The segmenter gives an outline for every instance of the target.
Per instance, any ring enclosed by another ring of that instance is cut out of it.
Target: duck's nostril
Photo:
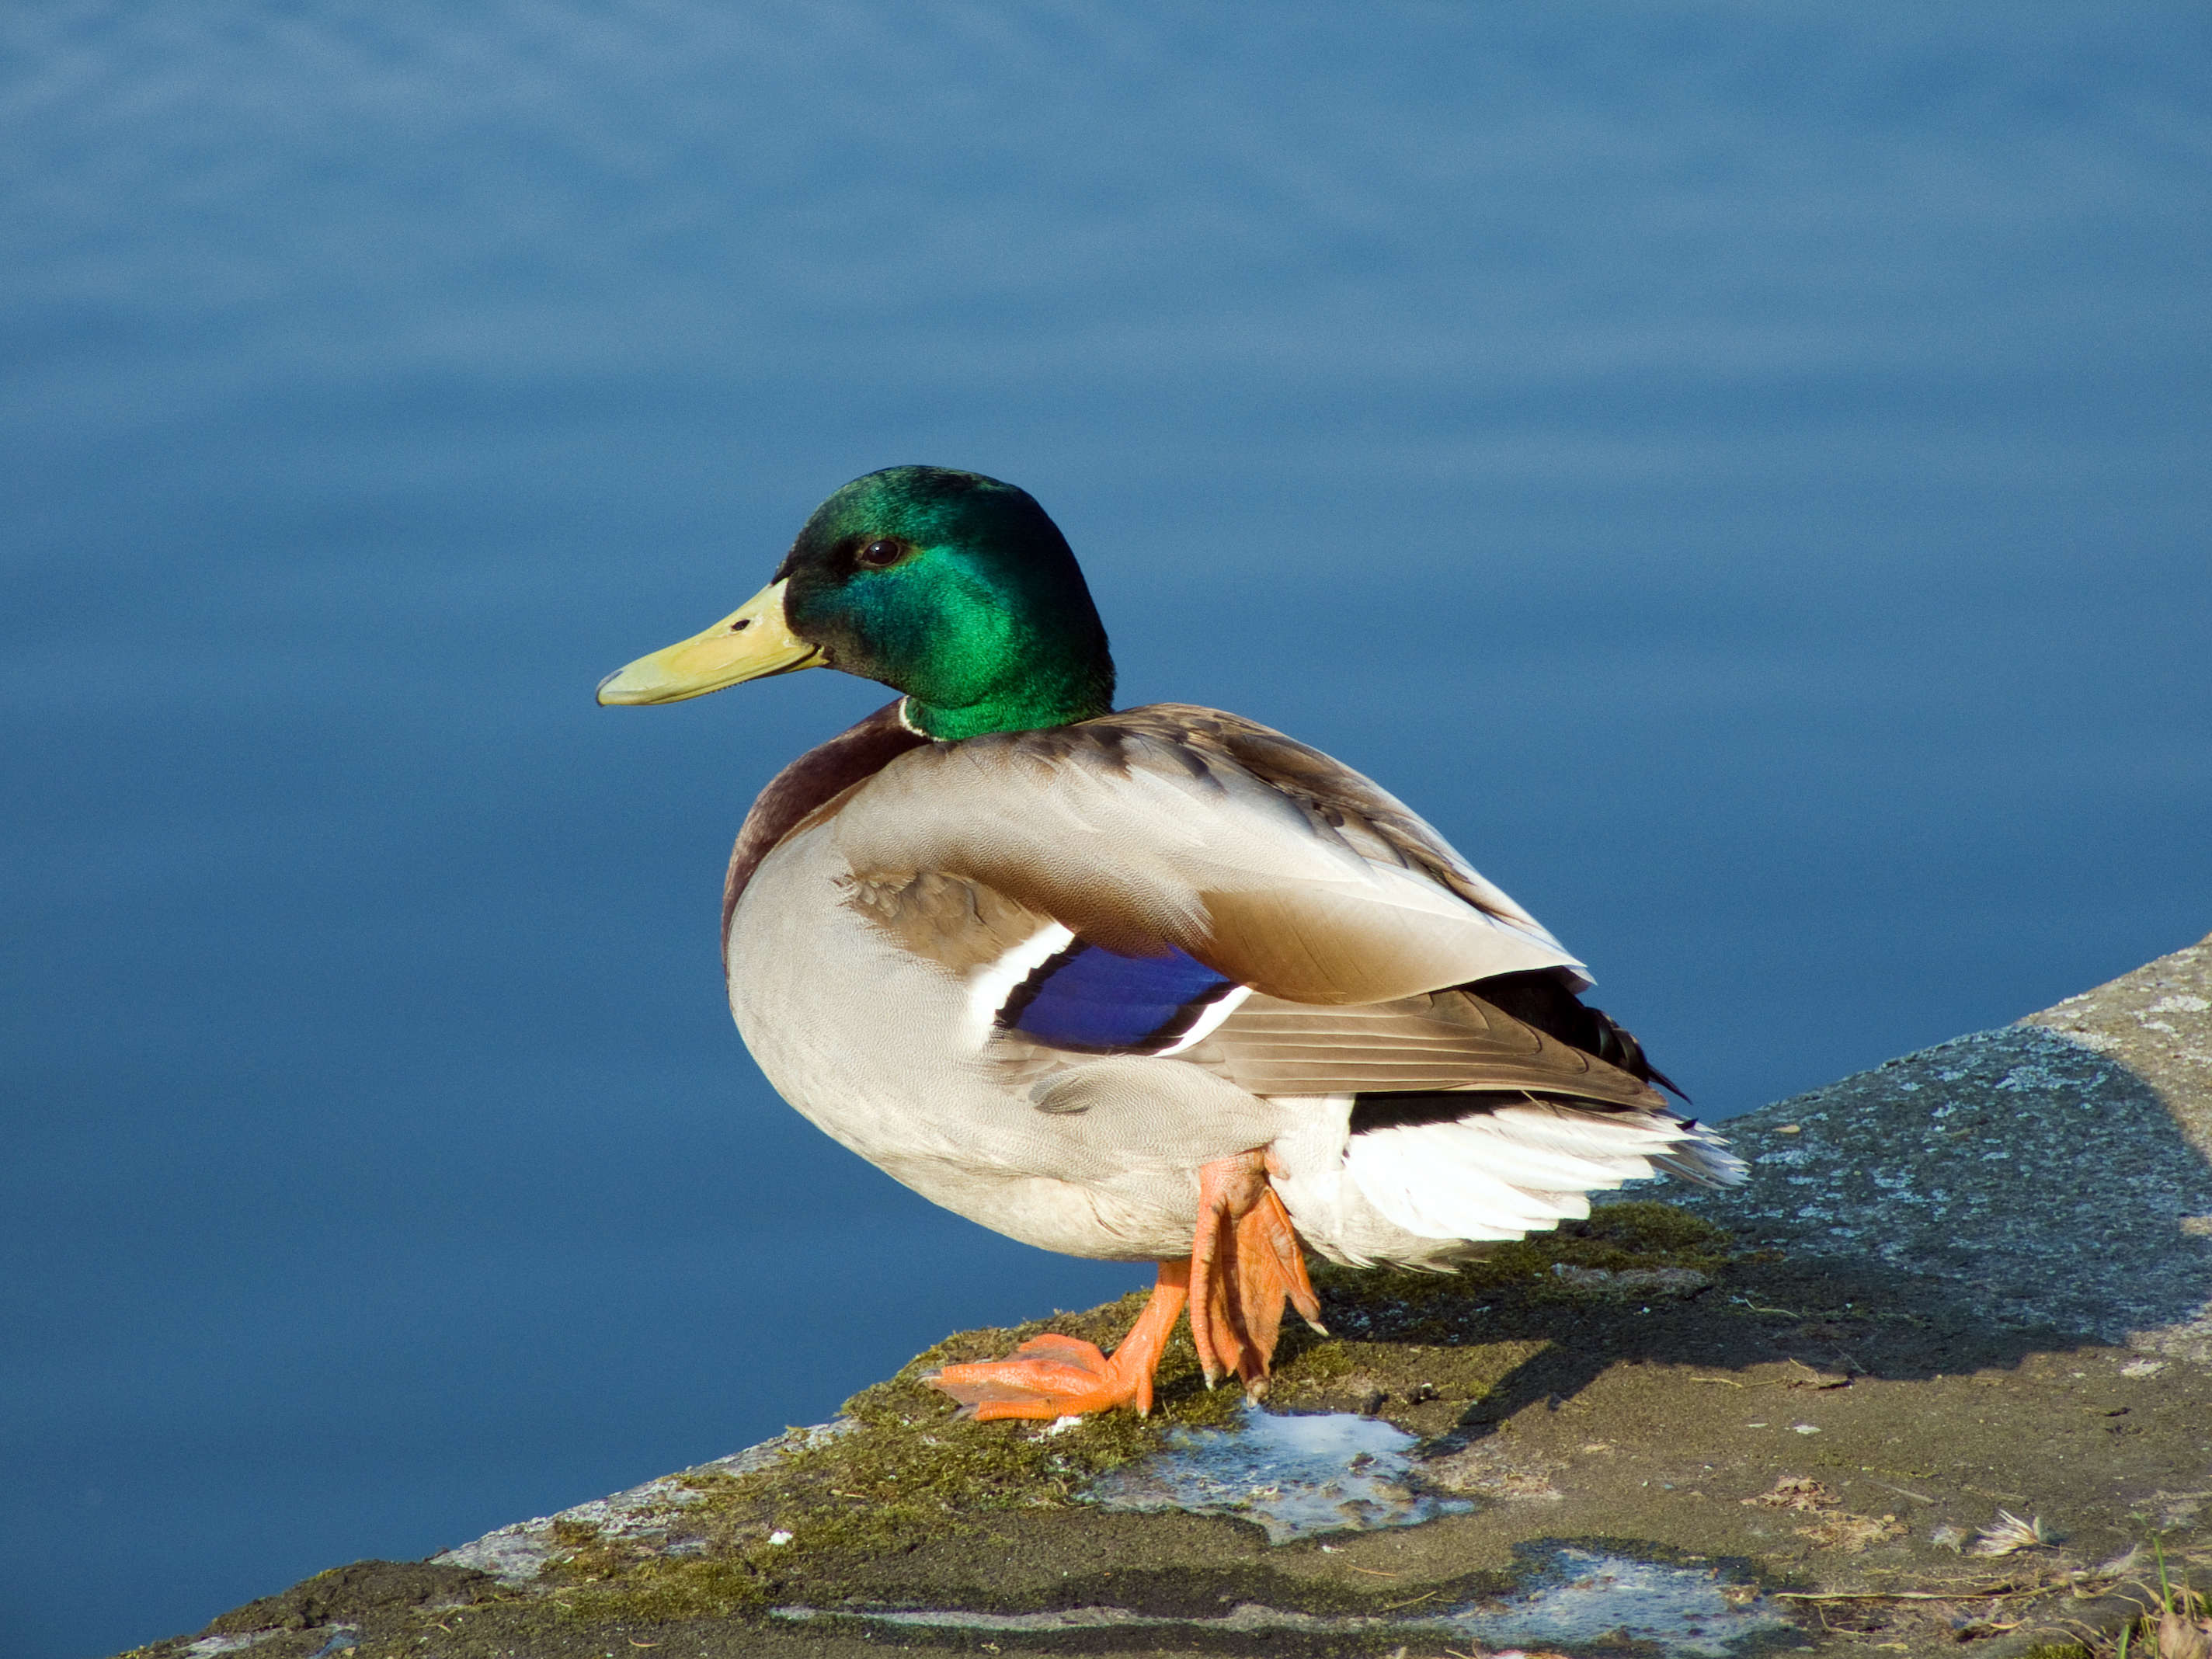
[[[730,629],[732,633],[742,631],[750,626],[752,619],[741,617],[733,621],[730,626]]]

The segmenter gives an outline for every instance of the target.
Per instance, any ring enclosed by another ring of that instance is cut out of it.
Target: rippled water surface
[[[664,710],[592,708],[600,675],[723,614],[758,586],[816,499],[858,471],[908,459],[974,465],[1035,490],[1084,556],[1133,701],[1230,706],[1335,752],[1401,793],[1595,966],[1601,1000],[1718,1116],[2057,1000],[2212,927],[2212,653],[2205,653],[2206,40],[2187,4],[1432,6],[773,3],[49,3],[0,17],[0,1004],[8,1155],[0,1164],[0,1650],[73,1659],[178,1631],[337,1561],[427,1553],[817,1419],[947,1329],[1096,1302],[1140,1272],[1043,1256],[933,1210],[815,1134],[757,1080],[723,1012],[713,927],[722,858],[748,799],[781,763],[883,700],[876,687],[807,674]]]

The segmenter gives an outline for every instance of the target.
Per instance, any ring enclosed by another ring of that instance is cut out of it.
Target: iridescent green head
[[[1115,678],[1106,635],[1073,556],[1060,530],[1026,491],[973,472],[904,465],[866,475],[836,491],[808,519],[768,589],[707,633],[631,665],[601,685],[601,702],[669,702],[773,673],[823,665],[883,683],[907,694],[906,718],[920,729],[942,739],[1057,726],[1109,711]]]

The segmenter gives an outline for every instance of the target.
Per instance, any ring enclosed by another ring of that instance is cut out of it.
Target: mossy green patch
[[[1447,1273],[1348,1268],[1323,1264],[1316,1273],[1316,1286],[1357,1305],[1420,1310],[1506,1294],[1546,1300],[1583,1300],[1599,1292],[1555,1271],[1560,1267],[1612,1273],[1671,1269],[1711,1274],[1730,1260],[1735,1243],[1726,1231],[1674,1206],[1642,1200],[1603,1206],[1585,1221],[1566,1223],[1556,1231],[1492,1246],[1485,1255]]]
[[[910,1549],[921,1540],[979,1529],[992,1513],[1066,1506],[1097,1476],[1160,1449],[1171,1427],[1233,1427],[1243,1395],[1234,1386],[1206,1390],[1186,1328],[1178,1330],[1159,1366],[1152,1417],[1115,1411],[1066,1425],[963,1421],[922,1376],[945,1364],[999,1357],[1048,1328],[1112,1350],[1135,1322],[1147,1298],[1141,1291],[1085,1313],[951,1336],[845,1403],[842,1431],[820,1437],[752,1474],[690,1476],[686,1504],[671,1506],[670,1544],[649,1551],[586,1527],[556,1531],[564,1553],[549,1571],[562,1604],[580,1616],[665,1620],[758,1610],[787,1600],[818,1602],[861,1562]],[[1480,1401],[1545,1345],[1478,1330],[1480,1318],[1502,1302],[1551,1303],[1590,1295],[1553,1273],[1555,1264],[1615,1272],[1655,1267],[1716,1271],[1728,1257],[1729,1236],[1682,1210],[1650,1202],[1615,1205],[1556,1233],[1500,1247],[1453,1274],[1357,1272],[1317,1265],[1315,1280],[1333,1314],[1396,1323],[1389,1342],[1321,1335],[1292,1321],[1279,1348],[1269,1399],[1278,1408],[1387,1407],[1387,1415],[1433,1434]],[[1439,1346],[1408,1346],[1406,1334],[1432,1339]]]
[[[1729,1260],[1735,1243],[1726,1231],[1680,1208],[1656,1201],[1638,1200],[1599,1207],[1587,1221],[1565,1223],[1556,1231],[1492,1246],[1484,1256],[1443,1274],[1325,1267],[1319,1276],[1349,1298],[1361,1303],[1395,1302],[1408,1308],[1510,1291],[1554,1299],[1575,1299],[1592,1293],[1553,1272],[1559,1267],[1616,1273],[1667,1268],[1711,1273]]]
[[[1291,1409],[1358,1409],[1378,1412],[1419,1434],[1437,1434],[1448,1425],[1443,1403],[1480,1406],[1500,1385],[1550,1344],[1562,1309],[1584,1308],[1596,1319],[1635,1301],[1698,1295],[1733,1259],[1730,1235],[1692,1213],[1662,1202],[1636,1201],[1607,1206],[1553,1232],[1491,1247],[1484,1256],[1445,1274],[1317,1266],[1313,1275],[1334,1336],[1325,1340],[1297,1328],[1285,1334],[1270,1404]],[[1497,1410],[1511,1408],[1501,1395]]]
[[[1072,1426],[963,1423],[920,1374],[944,1362],[1001,1356],[1045,1323],[952,1337],[849,1404],[836,1431],[798,1432],[729,1472],[713,1466],[599,1509],[605,1526],[559,1524],[556,1564],[530,1586],[505,1587],[454,1566],[434,1583],[404,1564],[362,1564],[225,1619],[225,1629],[343,1618],[360,1626],[362,1658],[437,1652],[455,1659],[599,1659],[656,1644],[708,1659],[861,1656],[885,1641],[1015,1652],[1124,1650],[1137,1638],[1119,1623],[1006,1633],[871,1622],[871,1609],[967,1609],[1009,1615],[1100,1608],[1150,1620],[1176,1650],[1229,1650],[1220,1615],[1249,1604],[1298,1618],[1404,1620],[1516,1583],[1516,1551],[1547,1540],[1612,1544],[1640,1558],[1754,1561],[1765,1583],[1826,1595],[1787,1602],[1808,1638],[1834,1650],[1954,1651],[1967,1630],[1997,1659],[2077,1659],[2072,1617],[2099,1631],[2086,1659],[2112,1659],[2112,1634],[2142,1613],[2142,1600],[2079,1601],[2080,1573],[2163,1523],[2168,1577],[2212,1560],[2181,1501],[2200,1492],[2210,1373],[2047,1333],[1996,1327],[1926,1279],[1887,1267],[1739,1251],[1694,1215],[1650,1203],[1622,1205],[1445,1276],[1315,1270],[1330,1335],[1291,1322],[1277,1352],[1272,1411],[1368,1410],[1420,1437],[1417,1472],[1474,1507],[1424,1523],[1277,1546],[1249,1522],[1219,1514],[1115,1511],[1078,1500],[1090,1479],[1153,1450],[1170,1426],[1233,1421],[1238,1390],[1205,1391],[1186,1337],[1169,1351],[1153,1420],[1115,1413]],[[1998,1504],[2060,1519],[2067,1536],[2022,1564],[1964,1563],[1947,1547],[1987,1524]],[[1419,1634],[1395,1622],[1268,1630],[1243,1650],[1315,1658],[1394,1648]],[[1835,1494],[1840,1516],[1896,1516],[1905,1530],[1862,1539],[1752,1500],[1810,1472]],[[1137,1297],[1048,1323],[1111,1349],[1139,1310]],[[310,1659],[327,1633],[275,1634],[256,1654]],[[770,1616],[787,1605],[815,1610],[805,1621]],[[182,1638],[149,1659],[184,1659]],[[2129,1653],[2154,1659],[2135,1626]]]
[[[586,1528],[558,1537],[566,1552],[552,1570],[563,1604],[580,1615],[661,1620],[750,1610],[813,1592],[824,1574],[841,1577],[852,1562],[907,1548],[923,1539],[977,1528],[991,1511],[1065,1506],[1095,1477],[1160,1448],[1170,1427],[1233,1425],[1242,1394],[1233,1387],[1207,1390],[1187,1332],[1172,1340],[1158,1371],[1153,1413],[1104,1413],[1062,1427],[1028,1422],[978,1423],[959,1419],[951,1401],[921,1379],[944,1364],[1000,1357],[1048,1328],[1112,1348],[1134,1322],[1147,1298],[1138,1293],[1082,1314],[951,1336],[846,1402],[842,1432],[823,1436],[767,1468],[738,1477],[714,1472],[685,1480],[691,1499],[672,1514],[685,1553],[647,1553]]]

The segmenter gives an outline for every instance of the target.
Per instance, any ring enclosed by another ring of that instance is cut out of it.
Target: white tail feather
[[[1626,1148],[1613,1157],[1594,1158],[1583,1152],[1569,1152],[1514,1139],[1511,1124],[1476,1121],[1469,1124],[1453,1122],[1424,1125],[1408,1132],[1427,1154],[1444,1164],[1464,1167],[1519,1188],[1581,1191],[1597,1187],[1617,1187],[1625,1180],[1650,1174],[1650,1163]]]
[[[1560,1212],[1541,1205],[1534,1194],[1492,1178],[1457,1163],[1440,1164],[1420,1141],[1419,1130],[1437,1126],[1418,1126],[1358,1135],[1346,1155],[1346,1170],[1362,1194],[1392,1223],[1419,1237],[1510,1240],[1556,1224]]]
[[[1510,1239],[1589,1215],[1588,1190],[1612,1188],[1665,1171],[1707,1185],[1741,1181],[1746,1169],[1711,1130],[1658,1112],[1595,1112],[1532,1101],[1473,1113],[1455,1121],[1386,1127],[1352,1134],[1345,1154],[1345,1169],[1361,1194],[1392,1223],[1420,1237],[1475,1240]]]
[[[1668,1172],[1698,1184],[1711,1187],[1739,1185],[1747,1178],[1749,1164],[1728,1150],[1725,1139],[1708,1126],[1692,1123],[1674,1148],[1653,1161]]]

